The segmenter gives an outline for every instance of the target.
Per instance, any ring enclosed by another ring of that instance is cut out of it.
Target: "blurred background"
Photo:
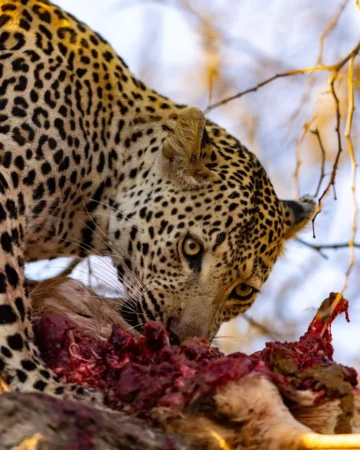
[[[196,105],[205,110],[211,104],[252,87],[273,76],[300,68],[335,64],[351,53],[360,39],[360,9],[355,0],[299,0],[293,3],[286,0],[118,0],[56,0],[58,4],[103,35],[125,60],[135,74],[151,87],[178,102]],[[350,325],[342,317],[338,318],[333,328],[336,361],[360,368],[360,247],[354,248],[354,260],[348,277],[351,254],[348,242],[354,239],[355,199],[360,200],[360,183],[353,181],[351,160],[345,136],[349,99],[348,62],[337,74],[334,88],[339,101],[340,129],[342,148],[336,178],[336,202],[332,188],[324,199],[322,211],[315,221],[315,239],[310,225],[298,238],[313,246],[327,245],[331,247],[315,249],[295,240],[288,242],[286,249],[250,311],[222,327],[215,343],[227,351],[252,352],[261,348],[269,339],[296,340],[306,329],[321,302],[332,291],[341,291],[348,280],[345,296],[350,300]],[[226,128],[256,154],[266,169],[280,198],[289,198],[307,194],[320,196],[327,186],[338,150],[337,114],[334,96],[329,89],[330,71],[325,71],[279,78],[253,92],[209,111],[207,116]],[[81,263],[73,272],[73,276],[110,295],[119,296],[121,289],[107,262],[94,256]],[[56,275],[69,264],[69,259],[31,263],[25,269],[30,279],[43,279]],[[351,135],[355,155],[359,162],[360,109],[354,108]],[[360,55],[355,59],[353,78],[355,105],[360,102]],[[325,175],[318,189],[322,168]],[[341,249],[330,248],[335,244],[341,244]]]

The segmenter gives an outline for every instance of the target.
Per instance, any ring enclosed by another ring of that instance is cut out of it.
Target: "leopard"
[[[222,324],[250,308],[288,240],[304,228],[314,211],[315,203],[310,196],[285,200],[279,199],[265,170],[255,155],[225,129],[208,119],[200,108],[176,103],[147,86],[133,75],[126,64],[105,39],[71,14],[47,0],[0,0],[0,377],[12,389],[22,392],[36,392],[83,401],[103,402],[97,391],[73,384],[65,384],[43,363],[34,338],[30,302],[24,273],[25,263],[62,256],[84,258],[92,254],[111,256],[118,279],[124,286],[124,297],[118,304],[117,312],[129,326],[141,330],[145,322],[152,320],[163,322],[174,345],[187,338],[196,337],[211,341]]]

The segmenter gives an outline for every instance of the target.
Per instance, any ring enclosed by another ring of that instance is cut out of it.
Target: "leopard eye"
[[[183,242],[182,248],[184,255],[188,256],[189,257],[194,257],[199,255],[202,251],[202,247],[200,243],[196,240],[191,237],[187,237]]]
[[[234,288],[230,295],[230,298],[234,300],[239,300],[241,301],[249,299],[256,291],[253,287],[244,283],[241,283]]]

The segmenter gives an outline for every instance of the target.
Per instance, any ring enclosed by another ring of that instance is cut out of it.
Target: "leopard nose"
[[[191,320],[182,320],[176,317],[174,317],[172,321],[168,321],[167,326],[167,330],[170,334],[170,339],[173,334],[180,343],[189,338],[197,337],[198,338],[207,339],[209,330],[204,323],[198,320],[194,320],[192,317]]]
[[[180,345],[181,342],[179,336],[173,331],[171,326],[173,322],[174,318],[175,317],[169,317],[169,319],[167,321],[166,328],[169,333],[169,341],[171,345]]]
[[[171,331],[171,329],[169,330],[170,334],[169,339],[171,345],[180,345],[180,339],[177,334]]]

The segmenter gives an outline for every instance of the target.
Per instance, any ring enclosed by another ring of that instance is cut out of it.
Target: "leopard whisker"
[[[124,214],[124,213],[112,206],[103,202],[93,199],[89,199],[92,201],[99,204],[107,207],[111,209],[118,214],[119,214],[128,222],[138,230],[139,232],[144,233],[144,230],[135,223]],[[99,213],[94,213],[97,214]]]
[[[108,241],[105,241],[99,234],[92,230],[96,236],[97,235],[100,238],[105,245],[115,252],[116,249],[117,250],[120,258],[124,258],[124,257],[118,249],[117,249],[115,245],[114,248],[111,247]],[[86,208],[85,203],[84,206],[85,210],[89,216],[90,219],[103,235],[106,237],[105,233],[103,232],[90,215]],[[135,273],[134,274],[135,279],[139,282],[140,285],[143,285],[142,284],[141,280],[137,277]],[[91,230],[91,228],[80,219],[78,220],[81,222]]]

